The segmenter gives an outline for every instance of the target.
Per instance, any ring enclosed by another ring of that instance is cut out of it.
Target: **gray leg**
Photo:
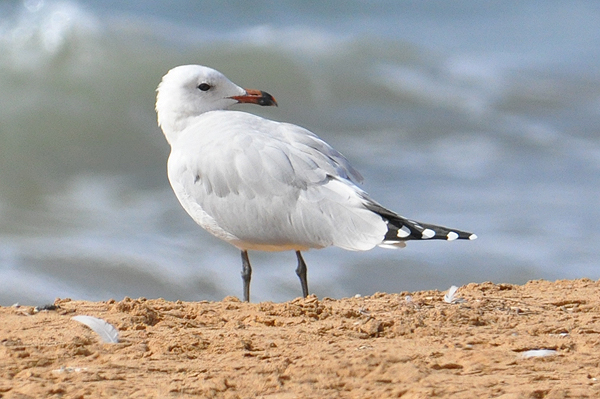
[[[242,264],[243,262],[241,275],[242,277],[243,283],[244,301],[249,303],[250,285],[252,270],[248,256],[248,252],[245,250],[241,250]]]
[[[300,251],[296,251],[296,253],[298,261],[298,265],[296,271],[296,273],[300,279],[303,295],[306,298],[309,294],[307,280],[307,268]]]

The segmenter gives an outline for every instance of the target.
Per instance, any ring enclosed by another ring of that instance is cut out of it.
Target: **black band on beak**
[[[266,92],[258,90],[247,89],[245,95],[230,97],[235,100],[236,100],[240,103],[251,103],[263,106],[277,106],[277,103],[273,96]]]

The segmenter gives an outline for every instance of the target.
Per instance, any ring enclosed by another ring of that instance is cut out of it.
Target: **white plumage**
[[[98,334],[104,343],[119,343],[118,331],[116,328],[104,320],[94,317],[85,315],[73,316],[72,319],[81,323],[87,326],[91,329]]]
[[[298,258],[297,272],[301,281],[304,296],[308,295],[305,264],[299,251],[335,246],[350,250],[368,250],[378,245],[385,247],[403,247],[408,239],[475,239],[474,234],[408,220],[379,205],[354,184],[363,179],[342,155],[310,131],[295,125],[268,120],[251,114],[226,109],[237,103],[254,103],[260,105],[277,105],[272,96],[265,92],[244,89],[234,84],[218,71],[198,65],[184,65],[170,70],[163,78],[158,88],[156,107],[159,123],[171,148],[168,164],[169,181],[182,206],[198,224],[214,235],[242,250],[244,289],[244,299],[248,302],[251,271],[247,250],[279,251],[295,250]]]

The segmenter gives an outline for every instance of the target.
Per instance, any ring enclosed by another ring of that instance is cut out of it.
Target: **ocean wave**
[[[366,177],[365,188],[384,204],[409,216],[473,230],[481,237],[471,247],[412,245],[401,253],[375,251],[358,256],[332,249],[307,255],[322,268],[312,270],[317,292],[352,295],[368,280],[372,290],[432,288],[482,279],[518,282],[522,278],[566,275],[565,265],[576,264],[578,270],[593,271],[598,213],[596,204],[600,150],[598,124],[600,90],[590,48],[547,43],[522,50],[524,36],[535,26],[517,24],[510,35],[496,35],[506,23],[484,7],[458,14],[423,6],[415,13],[400,1],[363,9],[359,0],[339,14],[325,12],[342,3],[322,4],[313,9],[298,1],[278,3],[273,10],[249,10],[247,2],[231,1],[232,11],[216,3],[202,6],[191,0],[172,10],[164,3],[27,0],[0,3],[0,97],[0,239],[0,280],[19,288],[34,280],[29,294],[86,296],[101,300],[108,295],[135,295],[217,299],[237,292],[239,253],[205,234],[183,213],[168,186],[165,169],[168,147],[155,121],[155,89],[163,74],[177,64],[200,63],[219,69],[237,83],[271,92],[279,101],[278,109],[251,108],[247,111],[306,126],[344,152]],[[278,265],[294,259],[258,255],[257,298],[286,300],[297,288],[296,275]],[[516,21],[530,19],[529,6],[515,6]],[[574,41],[595,43],[598,29]],[[108,275],[106,287],[87,283],[86,275],[98,281]],[[482,36],[498,40],[482,46]],[[492,25],[476,32],[482,20]],[[2,302],[19,295],[14,289]],[[558,13],[547,24],[563,19]],[[205,293],[193,291],[196,283]]]

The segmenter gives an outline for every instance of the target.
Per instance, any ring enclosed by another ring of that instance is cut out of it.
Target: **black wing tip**
[[[434,239],[451,241],[458,240],[473,240],[477,239],[477,235],[473,233],[463,231],[435,225],[425,224],[405,219],[406,220],[400,220],[388,221],[388,232],[384,240],[388,241],[428,240]]]
[[[387,209],[375,202],[369,201],[367,208],[381,216],[388,226],[388,231],[385,236],[383,242],[393,246],[396,243],[412,240],[428,240],[432,239],[452,241],[459,239],[462,240],[473,240],[477,239],[477,235],[473,233],[463,231],[446,227],[418,222],[414,220],[407,219]]]

